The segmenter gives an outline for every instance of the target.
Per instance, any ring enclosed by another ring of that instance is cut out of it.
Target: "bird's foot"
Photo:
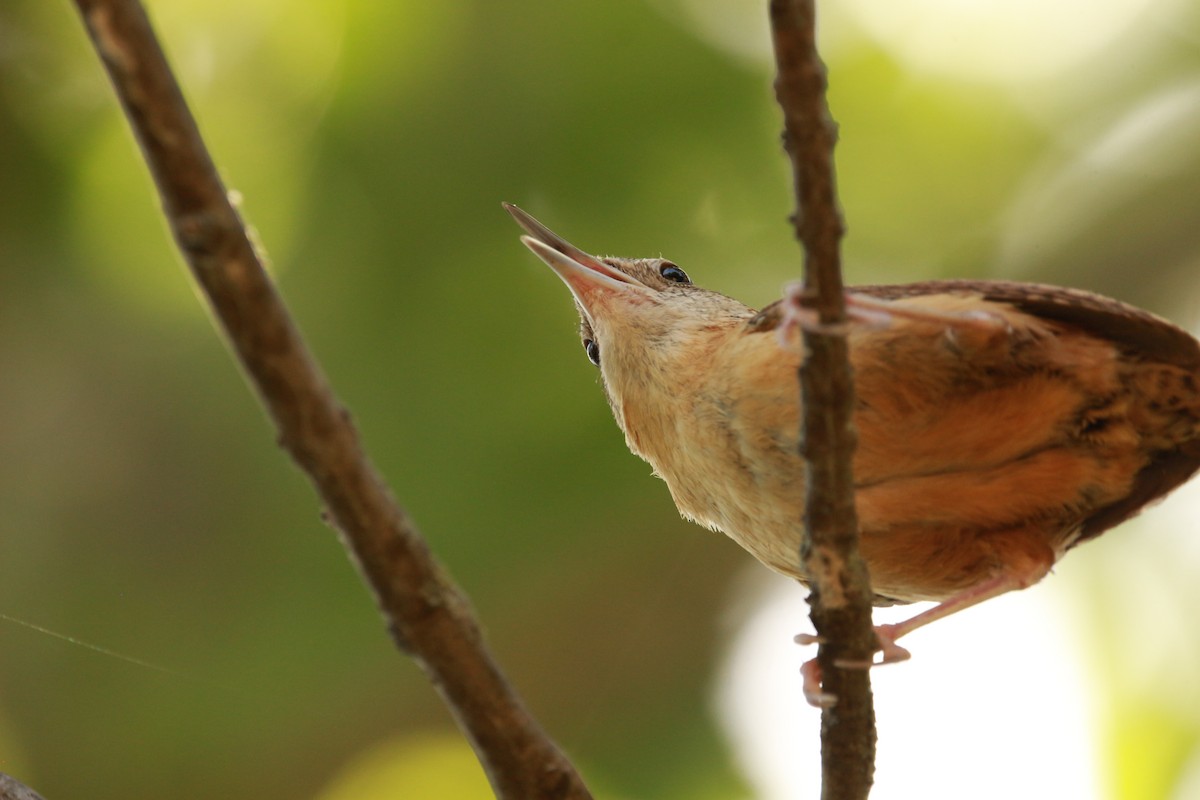
[[[868,660],[838,659],[835,663],[838,667],[848,669],[867,669],[873,666],[877,666],[905,661],[911,659],[911,652],[896,643],[895,639],[904,632],[896,625],[879,625],[874,628],[877,641],[877,651],[883,656],[877,661],[872,659]]]
[[[883,625],[874,627],[878,643],[878,650],[883,655],[879,661],[871,660],[839,659],[834,662],[836,667],[843,669],[867,669],[876,666],[904,661],[911,658],[911,652],[895,643],[895,638],[904,631],[898,631],[896,625]],[[817,659],[808,660],[801,666],[802,689],[805,700],[814,707],[825,708],[834,706],[837,701],[837,696],[822,689],[822,671]],[[816,634],[801,633],[794,636],[795,643],[802,645],[823,644],[826,639]]]
[[[802,678],[802,692],[809,705],[819,708],[828,708],[834,706],[837,701],[837,696],[822,690],[822,672],[818,659],[814,658],[807,661],[801,666],[800,671]],[[802,645],[824,644],[825,639],[817,634],[799,633],[794,636],[795,643]]]
[[[782,314],[776,331],[780,344],[785,347],[789,345],[794,330],[837,336],[846,336],[850,329],[849,321],[835,324],[824,323],[820,319],[819,313],[807,304],[812,297],[803,285],[797,281],[785,286],[783,300],[781,304]]]
[[[807,661],[802,665],[800,670],[802,678],[802,690],[806,701],[812,706],[819,708],[828,708],[836,705],[837,696],[822,690],[822,670],[816,658]]]

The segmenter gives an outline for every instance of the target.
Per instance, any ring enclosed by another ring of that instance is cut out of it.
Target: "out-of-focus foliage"
[[[762,3],[719,0],[452,2],[153,2],[150,9],[222,171],[270,255],[285,296],[399,496],[474,601],[502,663],[539,717],[608,797],[724,798],[747,793],[708,706],[734,571],[749,560],[728,541],[680,522],[661,483],[625,450],[577,340],[569,294],[522,246],[499,201],[517,202],[585,249],[629,255],[669,254],[699,282],[761,305],[800,270],[788,227],[790,172],[780,153]],[[418,671],[393,651],[369,599],[299,474],[287,464],[172,251],[149,180],[70,4],[11,0],[0,6],[0,612],[167,668],[139,667],[0,619],[0,764],[50,797],[340,797],[388,774],[447,783],[408,790],[408,796],[464,798],[451,721]],[[1019,70],[972,69],[969,46],[951,58],[915,57],[901,30],[937,41],[938,2],[895,2],[906,18],[874,19],[869,2],[832,4],[825,26],[842,195],[850,227],[847,277],[859,283],[953,275],[1002,275],[1098,288],[1190,323],[1200,317],[1200,78],[1196,11],[1184,2],[1147,0],[1100,44],[1073,45],[1074,28],[1096,37],[1095,3],[1050,38],[995,24]],[[1158,797],[1177,784],[1200,739],[1195,697],[1166,714],[1115,673],[1104,684],[1112,797]],[[1069,55],[1030,71],[1043,49],[1059,46]],[[1118,533],[1151,547],[1154,530]]]
[[[493,795],[483,771],[468,743],[462,737],[450,735],[438,737],[425,735],[413,741],[385,741],[356,756],[319,796],[317,800],[391,800],[396,797],[452,797],[464,800],[489,800]]]

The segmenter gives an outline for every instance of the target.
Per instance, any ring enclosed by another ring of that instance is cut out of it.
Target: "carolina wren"
[[[940,605],[901,624],[876,628],[885,661],[908,657],[894,639],[922,625],[988,598],[1038,582],[1069,549],[1125,521],[1187,480],[1200,468],[1200,343],[1185,331],[1143,310],[1080,290],[1011,282],[959,280],[851,288],[846,299],[859,318],[846,327],[856,385],[858,446],[853,459],[861,545],[878,605],[933,600]],[[520,239],[566,283],[577,303],[585,352],[601,373],[607,399],[630,448],[665,481],[682,516],[728,534],[766,566],[803,582],[799,562],[805,466],[799,452],[798,346],[780,347],[779,330],[795,312],[779,301],[757,312],[739,301],[693,285],[682,269],[666,259],[597,258],[574,247],[516,206],[503,205],[527,234]]]

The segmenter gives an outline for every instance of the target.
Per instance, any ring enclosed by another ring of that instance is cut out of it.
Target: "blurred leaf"
[[[380,743],[357,755],[324,790],[316,795],[317,800],[391,800],[398,797],[428,798],[432,800],[490,800],[493,794],[481,767],[464,739],[455,733],[438,736],[397,738]]]

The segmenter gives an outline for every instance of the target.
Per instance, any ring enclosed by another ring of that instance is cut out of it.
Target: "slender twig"
[[[6,774],[0,773],[0,800],[43,800],[42,796],[30,788],[14,778]]]
[[[489,654],[467,600],[434,559],[412,521],[394,499],[366,455],[348,415],[309,352],[228,197],[142,7],[134,0],[76,0],[92,41],[107,70],[158,188],[165,214],[178,245],[277,428],[280,442],[310,479],[375,595],[395,642],[423,668],[470,739],[499,798],[586,798],[591,797],[571,764],[539,728]]]
[[[818,656],[825,692],[836,696],[836,704],[822,713],[823,800],[856,800],[867,797],[873,779],[875,738],[874,718],[868,670],[837,668],[835,661],[869,661],[876,646],[871,621],[871,591],[865,565],[859,555],[852,464],[855,436],[852,424],[853,386],[846,337],[833,333],[846,319],[839,247],[844,228],[836,198],[833,152],[837,134],[825,100],[825,70],[816,49],[814,0],[770,0],[770,14],[778,73],[775,88],[785,119],[785,146],[793,165],[797,210],[792,220],[805,252],[804,293],[815,303],[821,326],[809,326],[803,335],[806,354],[800,373],[804,457],[807,461],[804,538],[800,555],[811,589],[811,618],[822,643]]]

